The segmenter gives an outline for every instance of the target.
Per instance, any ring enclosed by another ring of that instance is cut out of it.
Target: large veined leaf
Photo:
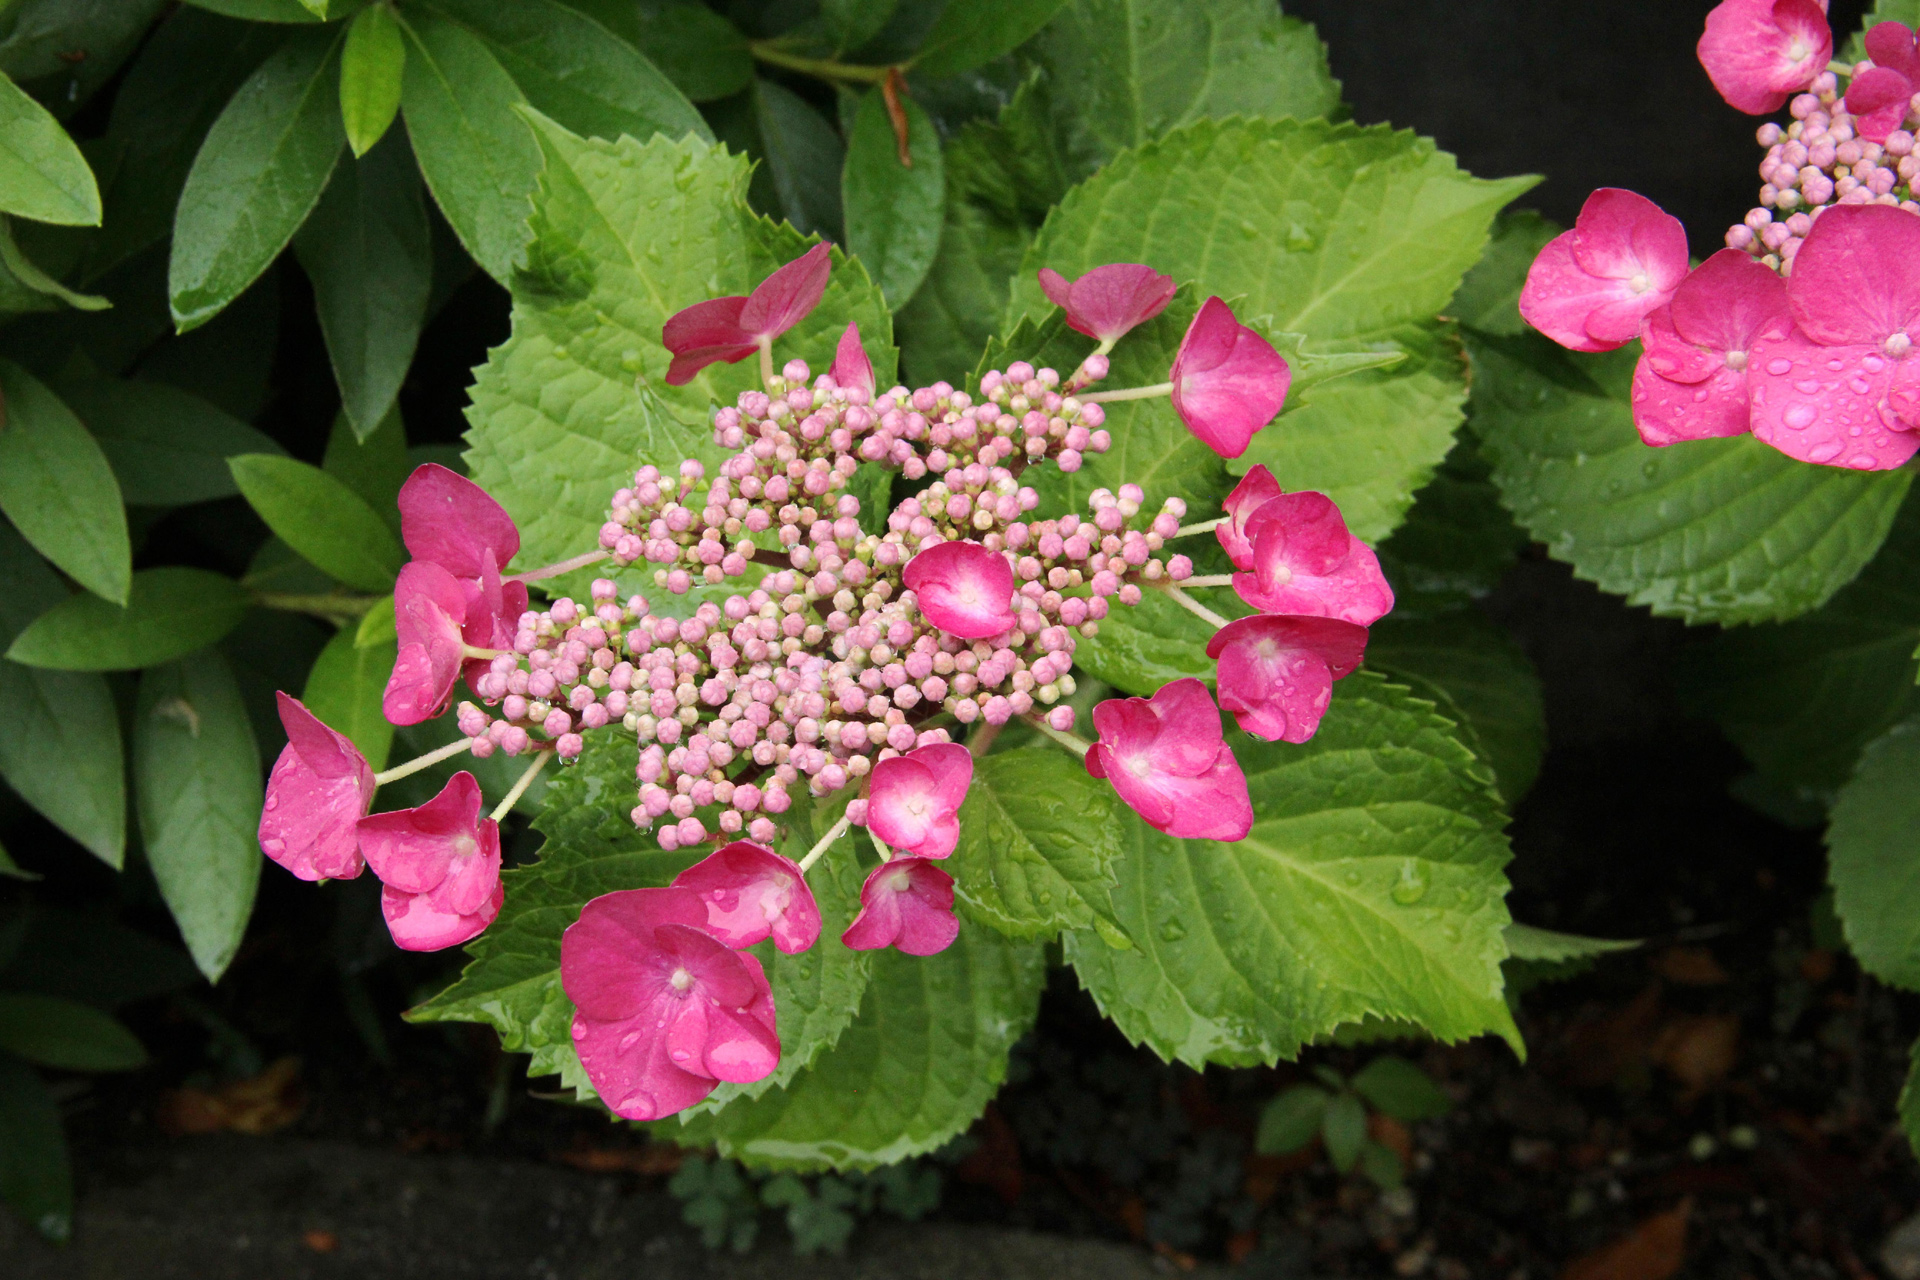
[[[1864,969],[1885,981],[1911,989],[1920,988],[1920,864],[1920,846],[1913,837],[1920,814],[1920,720],[1910,715],[1864,749],[1855,775],[1836,796],[1826,839],[1835,910],[1842,922],[1849,947]]]
[[[1067,956],[1104,1012],[1128,1037],[1171,1060],[1248,1065],[1290,1057],[1315,1038],[1370,1017],[1416,1023],[1444,1041],[1492,1031],[1519,1045],[1502,993],[1501,962],[1506,956],[1506,821],[1488,773],[1430,704],[1364,671],[1337,684],[1333,704],[1314,739],[1303,745],[1234,743],[1250,784],[1256,821],[1248,838],[1236,844],[1170,839],[1123,813],[1124,855],[1113,905],[1135,948],[1115,951],[1084,930],[1067,935]]]
[[[1016,276],[1003,333],[1025,316],[1038,320],[1051,310],[1033,275],[1043,265],[1072,277],[1104,262],[1143,261],[1207,293],[1232,299],[1240,317],[1273,333],[1299,333],[1318,350],[1405,352],[1405,361],[1314,388],[1259,436],[1234,469],[1264,462],[1288,489],[1319,489],[1335,499],[1356,534],[1372,542],[1389,533],[1452,444],[1466,390],[1450,331],[1436,319],[1481,251],[1494,215],[1532,180],[1480,181],[1457,168],[1452,157],[1410,133],[1317,121],[1202,121],[1121,155],[1068,195],[1049,217]],[[1195,506],[1222,496],[1217,486],[1183,491]],[[1132,335],[1115,352],[1116,365],[1125,358]]]
[[[1050,937],[1063,928],[1098,928],[1117,945],[1125,945],[1108,901],[1122,847],[1114,817],[1118,805],[1109,785],[1088,775],[1083,765],[1049,744],[989,755],[979,760],[960,817],[960,844],[946,866],[956,880],[956,896],[966,916],[1016,938]]]
[[[1682,656],[1682,688],[1706,708],[1759,772],[1761,790],[1804,805],[1824,806],[1852,774],[1862,748],[1904,719],[1915,704],[1916,646],[1920,646],[1920,505],[1905,503],[1884,545],[1863,572],[1820,609],[1783,624],[1726,631]]]
[[[1005,1079],[1008,1050],[1034,1019],[1046,967],[1040,944],[1013,942],[986,928],[964,924],[955,943],[934,957],[913,957],[889,949],[876,956],[859,1015],[831,1048],[784,1088],[732,1103],[716,1114],[690,1117],[680,1128],[665,1120],[655,1130],[686,1145],[715,1145],[721,1153],[757,1166],[788,1169],[869,1169],[936,1149],[969,1128]]]
[[[1748,436],[1654,448],[1642,444],[1631,420],[1630,387],[1637,346],[1591,357],[1564,351],[1542,336],[1477,336],[1469,343],[1475,378],[1474,424],[1505,500],[1521,524],[1579,576],[1662,615],[1723,624],[1787,619],[1817,608],[1859,573],[1884,540],[1913,476],[1907,471],[1864,473],[1797,462]]]
[[[742,293],[808,247],[799,234],[756,217],[744,205],[746,161],[696,139],[584,140],[537,116],[534,120],[547,161],[536,200],[526,267],[514,280],[513,337],[492,352],[473,389],[467,457],[473,479],[496,497],[520,525],[525,563],[549,563],[591,548],[612,494],[642,461],[672,469],[685,457],[716,465],[723,454],[712,442],[708,411],[758,383],[752,362],[713,365],[685,387],[667,388],[661,326],[676,311],[709,297]],[[862,268],[836,254],[832,279],[819,307],[776,345],[777,360],[800,356],[824,371],[846,323],[857,320],[882,386],[892,379],[895,360],[885,302]]]
[[[1498,491],[1470,433],[1465,433],[1428,483],[1418,493],[1405,521],[1378,548],[1380,563],[1395,593],[1393,618],[1426,617],[1457,611],[1489,593],[1517,560],[1528,539],[1501,504]]]

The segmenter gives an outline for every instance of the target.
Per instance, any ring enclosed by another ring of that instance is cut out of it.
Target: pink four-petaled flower
[[[320,721],[299,701],[281,691],[276,694],[279,717],[289,739],[271,770],[258,835],[264,854],[296,876],[307,881],[358,877],[363,867],[355,826],[370,807],[376,786],[372,769],[352,742]]]
[[[1234,621],[1217,632],[1207,646],[1207,656],[1218,659],[1217,678],[1221,707],[1232,714],[1241,730],[1270,741],[1304,742],[1313,737],[1329,704],[1333,682],[1354,670],[1362,660],[1368,633],[1365,627],[1331,618],[1260,614]]]
[[[562,936],[561,977],[563,988],[576,1007],[571,1036],[589,1080],[615,1114],[631,1120],[653,1120],[678,1112],[705,1098],[720,1081],[745,1083],[763,1079],[777,1068],[780,1052],[771,987],[757,958],[728,947],[708,930],[708,906],[693,889],[670,887],[617,891],[591,900]]]
[[[804,876],[793,861],[760,844],[742,840],[730,843],[676,876],[672,885],[695,892],[705,904],[707,929],[728,946],[740,950],[772,937],[780,951],[790,954],[804,952],[816,942],[822,925],[819,910]]]
[[[1653,313],[1642,337],[1644,349],[1635,371],[1631,397],[1634,422],[1646,444],[1660,446],[1690,439],[1733,436],[1746,432],[1751,424],[1747,372],[1756,341],[1783,337],[1792,326],[1783,278],[1743,252],[1726,248],[1715,253],[1681,283],[1669,305]]]
[[[1364,627],[1391,610],[1394,597],[1373,551],[1349,531],[1336,504],[1322,493],[1307,491],[1280,495],[1263,502],[1245,521],[1232,546],[1225,535],[1220,539],[1242,572],[1233,575],[1233,587],[1246,603],[1261,612],[1331,617]],[[1219,527],[1222,532],[1231,529],[1232,521]]]
[[[1005,555],[972,541],[941,542],[917,554],[907,564],[903,577],[906,587],[915,592],[920,612],[936,627],[962,639],[985,639],[1011,631],[1017,620],[1011,604],[1014,590],[1013,567]]]
[[[1269,423],[1282,409],[1291,379],[1290,367],[1265,338],[1240,322],[1222,299],[1211,296],[1198,310],[1176,354],[1170,374],[1172,404],[1192,434],[1223,457],[1236,458],[1246,451],[1254,434]]]
[[[707,366],[718,361],[735,362],[750,357],[809,314],[823,297],[831,268],[829,247],[824,241],[772,273],[747,296],[727,296],[697,303],[671,316],[663,325],[662,342],[673,355],[666,378],[668,385],[684,385]]]
[[[1752,115],[1776,112],[1791,95],[1806,89],[1832,58],[1833,42],[1824,0],[1724,0],[1710,12],[1696,51],[1716,89],[1729,104]]]
[[[925,956],[942,951],[957,938],[959,923],[952,910],[955,898],[953,878],[928,858],[904,857],[881,863],[868,875],[861,892],[861,910],[841,937],[844,945],[853,950],[872,950],[892,946],[906,954]]]
[[[466,646],[464,630],[468,602],[459,580],[437,563],[417,559],[403,567],[395,583],[395,601],[398,648],[395,665],[383,695],[382,706],[386,718],[395,725],[414,725],[438,715],[445,707],[464,665]]]
[[[1851,80],[1844,100],[1859,137],[1874,142],[1885,142],[1889,134],[1902,127],[1911,110],[1911,99],[1920,81],[1920,45],[1913,30],[1898,22],[1882,22],[1867,32],[1864,43],[1868,57],[1876,65]]]
[[[510,649],[519,619],[529,604],[526,584],[504,581],[500,575],[518,553],[520,540],[516,525],[501,506],[477,484],[438,464],[423,464],[412,473],[398,495],[403,540],[414,559],[438,565],[459,581],[466,603],[460,622],[465,644],[482,649]],[[463,665],[470,682],[485,670],[485,660],[475,659]]]
[[[1533,327],[1568,349],[1589,352],[1612,350],[1639,336],[1650,314],[1668,302],[1688,271],[1688,248],[1682,224],[1640,195],[1623,189],[1603,188],[1591,193],[1571,229],[1546,244],[1531,266],[1519,302],[1520,313]]]
[[[504,899],[498,822],[480,817],[483,794],[471,772],[456,772],[437,796],[416,808],[381,813],[359,819],[357,836],[368,865],[383,883],[382,910],[396,945],[413,952],[439,950],[469,941],[485,930],[497,916]]]
[[[872,835],[890,848],[920,857],[945,858],[956,849],[959,833],[958,815],[972,779],[973,759],[967,748],[950,742],[926,745],[873,766],[866,823]]]
[[[1110,344],[1133,328],[1163,312],[1178,288],[1173,278],[1142,264],[1109,264],[1094,268],[1071,282],[1049,267],[1038,270],[1039,283],[1049,300],[1065,311],[1068,325],[1076,331]]]
[[[1251,829],[1252,813],[1246,778],[1224,738],[1217,709],[1205,686],[1198,679],[1184,678],[1169,683],[1149,698],[1105,700],[1092,710],[1099,739],[1088,751],[1085,765],[1092,776],[1108,779],[1123,800],[1154,828],[1174,837],[1236,841]]]

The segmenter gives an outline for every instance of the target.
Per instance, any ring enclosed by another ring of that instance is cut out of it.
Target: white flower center
[[[1904,330],[1896,332],[1888,337],[1883,344],[1883,349],[1888,355],[1899,358],[1905,355],[1912,347],[1912,341]]]
[[[908,892],[911,886],[911,874],[903,869],[896,872],[887,879],[887,888],[894,893],[903,893]]]
[[[676,992],[686,992],[694,984],[695,978],[688,969],[682,967],[675,970],[668,981],[670,985]]]
[[[453,840],[453,849],[456,855],[464,857],[473,855],[477,850],[477,843],[471,836],[462,835]]]
[[[1790,44],[1787,53],[1788,59],[1792,62],[1798,62],[1804,60],[1811,54],[1812,50],[1805,42],[1803,38],[1795,37]]]
[[[1628,281],[1629,288],[1636,294],[1643,294],[1651,288],[1651,277],[1643,271],[1631,277]]]
[[[1737,372],[1746,370],[1748,363],[1748,353],[1742,350],[1731,350],[1726,354],[1725,361],[1726,367]]]

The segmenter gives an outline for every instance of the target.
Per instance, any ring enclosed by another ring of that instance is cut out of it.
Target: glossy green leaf
[[[228,462],[240,491],[275,534],[316,567],[350,587],[371,592],[388,590],[406,557],[404,547],[386,521],[344,483],[312,465],[280,456],[248,453]]]
[[[362,438],[344,413],[337,416],[329,434],[322,469],[345,484],[397,530],[399,522],[397,500],[399,492],[416,465],[410,458],[402,419],[396,405],[378,424],[373,432]]]
[[[864,262],[894,309],[904,305],[918,289],[938,251],[946,197],[944,169],[939,137],[931,118],[912,98],[905,99],[911,166],[903,163],[882,92],[874,88],[864,96],[849,139],[842,186],[847,245]]]
[[[1034,1018],[1045,971],[1042,947],[1010,941],[988,929],[963,927],[956,942],[939,954],[922,959],[888,949],[876,955],[860,1012],[835,1045],[784,1088],[734,1102],[715,1115],[690,1117],[677,1129],[669,1119],[656,1129],[686,1146],[714,1144],[720,1153],[754,1166],[781,1169],[869,1169],[935,1150],[970,1127],[1005,1079],[1008,1051]]]
[[[1749,436],[1653,448],[1642,444],[1632,424],[1629,393],[1637,346],[1593,357],[1566,352],[1539,335],[1475,337],[1470,346],[1474,372],[1474,424],[1505,500],[1521,524],[1579,576],[1661,615],[1725,624],[1787,619],[1816,609],[1857,575],[1883,542],[1913,477],[1911,472],[1863,473],[1796,462]]]
[[[1144,261],[1207,294],[1234,298],[1237,315],[1273,333],[1298,333],[1323,353],[1404,351],[1406,361],[1318,386],[1258,435],[1235,469],[1265,463],[1291,489],[1319,489],[1335,499],[1356,535],[1372,542],[1391,530],[1451,446],[1466,392],[1451,331],[1435,319],[1482,250],[1494,214],[1532,180],[1475,180],[1428,140],[1378,127],[1282,120],[1199,122],[1123,154],[1069,194],[1049,217],[1016,278],[1003,333],[1025,316],[1038,320],[1052,312],[1033,274],[1046,265],[1071,278],[1105,261]],[[1144,326],[1115,349],[1112,386],[1164,381],[1165,369],[1116,372],[1142,339]],[[1178,491],[1200,515],[1225,492],[1224,472],[1203,486],[1184,468]],[[1193,456],[1194,441],[1168,424],[1155,432],[1164,454]],[[1116,466],[1123,431],[1113,426],[1115,450],[1089,462],[1082,475]],[[1159,401],[1143,401],[1146,413],[1173,416]],[[1128,458],[1135,468],[1157,460]]]
[[[1322,1136],[1330,1162],[1337,1171],[1344,1173],[1351,1169],[1358,1159],[1366,1139],[1366,1111],[1357,1097],[1343,1093],[1333,1098],[1328,1105],[1322,1123]]]
[[[64,1242],[71,1236],[73,1205],[72,1172],[57,1104],[38,1074],[21,1060],[0,1052],[0,1198],[49,1241]]]
[[[0,364],[0,509],[32,546],[82,586],[106,600],[127,601],[131,571],[131,553],[121,493],[106,456],[74,413],[42,383],[8,361]]]
[[[386,766],[395,728],[384,716],[381,703],[384,688],[394,669],[397,642],[357,646],[355,629],[345,627],[333,636],[310,670],[300,698],[308,710],[332,728],[348,737],[376,771]]]
[[[109,307],[112,303],[105,297],[75,291],[48,274],[27,257],[16,241],[9,220],[0,215],[0,315],[58,309],[63,305],[84,311],[99,311]]]
[[[418,171],[399,131],[364,156],[341,164],[294,244],[302,266],[313,282],[321,325],[344,410],[360,436],[370,435],[392,408],[411,361],[425,320],[433,270],[430,232]]]
[[[974,777],[960,815],[960,844],[950,862],[957,897],[967,916],[1016,938],[1050,937],[1063,928],[1103,927],[1105,934],[1122,941],[1109,901],[1122,844],[1113,819],[1117,804],[1110,786],[1089,776],[1081,764],[1049,744],[989,755],[976,762]]]
[[[1379,620],[1369,631],[1365,665],[1413,683],[1416,693],[1431,687],[1444,696],[1441,713],[1458,720],[1471,747],[1495,772],[1503,799],[1512,805],[1528,792],[1539,772],[1546,747],[1547,728],[1541,682],[1524,650],[1505,630],[1476,610],[1463,610],[1436,617],[1402,619],[1395,613]]]
[[[1352,1087],[1376,1109],[1402,1122],[1410,1123],[1437,1118],[1452,1110],[1452,1098],[1425,1072],[1407,1060],[1393,1055],[1383,1055],[1372,1060],[1351,1079]]]
[[[112,468],[126,502],[135,505],[170,506],[213,500],[238,493],[226,459],[241,454],[282,454],[280,446],[266,435],[197,396],[161,383],[96,374],[62,383],[61,394],[91,432]]]
[[[1557,963],[1592,958],[1619,951],[1630,950],[1642,945],[1639,939],[1620,940],[1596,938],[1553,931],[1513,922],[1504,931],[1511,959],[1532,962]]]
[[[1316,738],[1301,746],[1234,740],[1235,751],[1248,777],[1256,820],[1249,837],[1235,845],[1170,839],[1122,813],[1123,855],[1113,905],[1135,948],[1115,951],[1084,930],[1066,935],[1066,955],[1101,1008],[1129,1039],[1191,1065],[1272,1063],[1339,1026],[1372,1017],[1413,1022],[1446,1041],[1491,1031],[1519,1044],[1501,993],[1500,963],[1506,957],[1506,820],[1488,774],[1445,721],[1404,690],[1362,671],[1340,682]]]
[[[683,388],[664,385],[668,354],[658,339],[664,319],[683,307],[717,294],[742,293],[808,247],[800,235],[752,216],[743,203],[747,177],[745,161],[694,139],[605,142],[577,138],[548,121],[537,121],[548,159],[535,212],[527,268],[516,280],[512,338],[492,351],[472,390],[468,457],[472,478],[503,504],[521,528],[524,563],[552,563],[592,546],[609,498],[643,461],[670,468],[686,457],[719,463],[707,413],[758,383],[752,363],[712,365]],[[837,256],[822,303],[776,346],[780,360],[798,356],[824,370],[848,321],[857,321],[880,381],[892,381],[894,361],[885,302],[858,265]]]
[[[122,865],[126,834],[126,793],[119,716],[105,681],[98,675],[66,671],[42,670],[0,660],[0,706],[6,706],[11,728],[0,742],[0,774],[19,796],[102,861],[117,869]]]
[[[746,89],[753,81],[754,62],[745,36],[725,17],[702,4],[670,3],[639,15],[636,33],[637,46],[691,101],[700,102],[727,97]]]
[[[169,0],[11,0],[0,12],[0,70],[61,119],[69,119],[89,104],[98,90],[111,82],[169,4]],[[85,57],[74,58],[75,51],[84,51]]]
[[[913,63],[915,71],[928,75],[949,75],[971,70],[1013,50],[1040,29],[1063,8],[1066,0],[962,0],[946,4],[922,43]]]
[[[339,94],[345,135],[355,158],[366,155],[386,133],[399,111],[407,47],[393,9],[387,3],[375,3],[360,11],[350,23],[342,51]]]
[[[781,216],[800,232],[838,238],[842,227],[843,205],[840,181],[844,150],[839,134],[811,104],[772,80],[756,80],[751,97],[754,130],[764,155],[764,170],[755,174],[753,195],[757,205],[771,215]],[[761,176],[765,176],[768,199],[762,204]]]
[[[168,286],[174,325],[183,333],[206,322],[236,298],[273,262],[318,202],[345,144],[338,97],[338,42],[330,31],[313,31],[294,36],[241,86],[208,132],[184,185],[174,224]]]
[[[39,616],[12,642],[4,657],[26,665],[61,670],[100,671],[136,669],[171,661],[218,641],[236,626],[249,608],[249,593],[224,575],[194,568],[166,567],[135,572],[125,608],[88,594],[75,595]]]
[[[1920,987],[1920,932],[1915,932],[1916,903],[1920,901],[1920,850],[1912,839],[1916,821],[1920,819],[1920,787],[1914,770],[1920,763],[1920,719],[1911,715],[1865,748],[1853,777],[1834,800],[1826,839],[1835,910],[1842,921],[1848,945],[1864,969],[1883,980],[1909,989]]]
[[[839,51],[844,52],[857,49],[881,33],[898,8],[899,0],[821,0],[821,16]]]
[[[7,77],[0,75],[0,212],[54,224],[96,226],[101,222],[102,206],[98,188],[91,166],[57,120]]]
[[[257,834],[263,796],[261,762],[240,692],[224,659],[214,650],[143,673],[135,719],[133,757],[136,803],[143,846],[161,893],[199,969],[212,981],[218,981],[237,951],[252,909],[261,865]]]
[[[306,24],[324,21],[324,17],[303,0],[188,0],[192,4],[229,17],[244,19],[250,22],[285,24]],[[335,8],[347,8],[345,4]]]
[[[527,99],[485,43],[460,25],[428,11],[409,9],[402,21],[410,42],[401,96],[407,129],[428,187],[465,249],[494,279],[507,282],[524,243],[528,202],[541,163],[538,146],[513,108]]]
[[[1281,1155],[1298,1151],[1319,1136],[1332,1094],[1317,1086],[1301,1083],[1275,1096],[1262,1111],[1255,1137],[1255,1150],[1262,1154]]]
[[[0,1053],[10,1053],[38,1066],[65,1071],[98,1072],[133,1070],[147,1063],[147,1055],[139,1040],[116,1018],[90,1006],[54,996],[0,990]]]

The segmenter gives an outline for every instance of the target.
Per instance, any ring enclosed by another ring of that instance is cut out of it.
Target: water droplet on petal
[[[1797,430],[1804,429],[1813,423],[1817,414],[1814,406],[1803,403],[1790,406],[1783,412],[1783,422],[1789,428]]]
[[[574,1040],[579,1041],[583,1041],[586,1037],[588,1033],[586,1027],[581,1024],[577,1023],[571,1028],[571,1033]]]
[[[1774,376],[1784,376],[1791,372],[1793,366],[1790,360],[1783,358],[1775,358],[1768,363],[1767,368],[1768,373]]]
[[[277,838],[271,838],[263,841],[262,850],[271,856],[277,856],[285,851],[286,845],[285,841]]]
[[[1827,441],[1811,448],[1808,453],[1809,460],[1818,463],[1825,463],[1831,461],[1841,450],[1841,444],[1837,441]]]
[[[1801,379],[1794,383],[1795,389],[1805,395],[1818,395],[1822,389],[1822,385],[1819,381],[1812,379]]]

